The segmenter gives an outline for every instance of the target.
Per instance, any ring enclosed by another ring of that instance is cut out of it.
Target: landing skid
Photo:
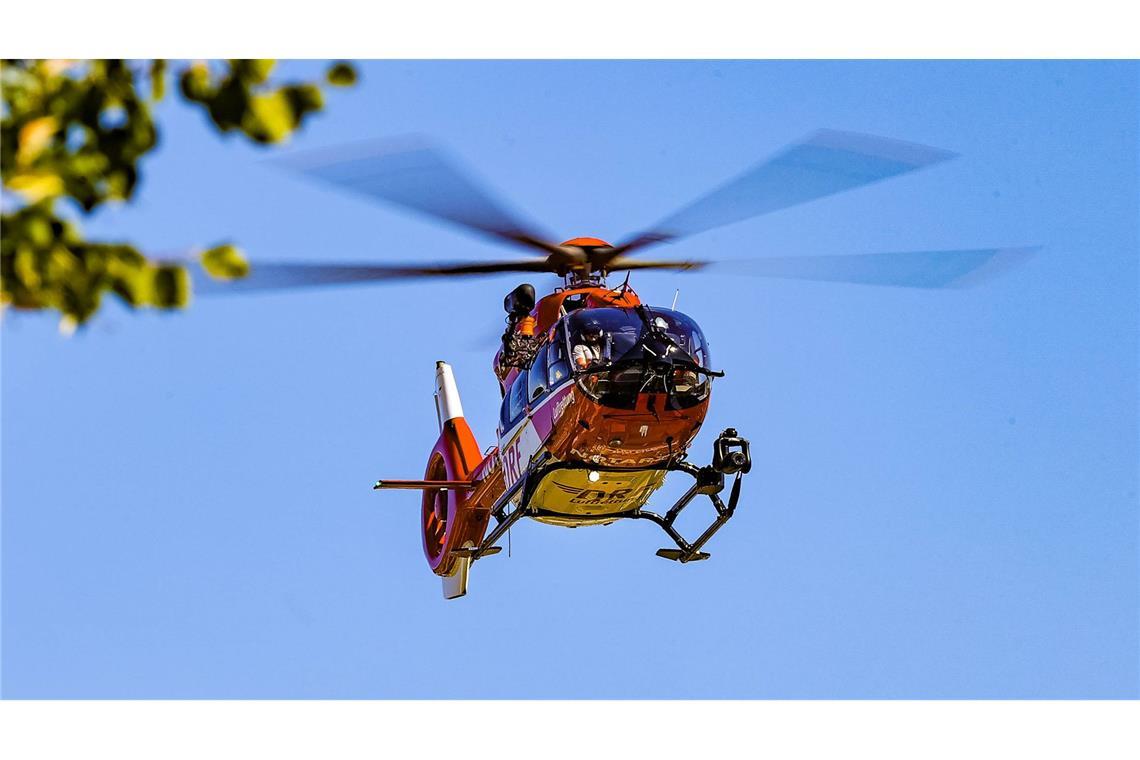
[[[725,486],[724,473],[716,471],[712,465],[700,468],[681,462],[677,469],[693,476],[695,482],[664,516],[641,509],[629,516],[635,519],[647,519],[659,525],[676,544],[678,549],[662,548],[655,553],[659,557],[684,563],[709,559],[710,554],[699,551],[734,514],[740,495],[744,471],[736,471],[726,505],[719,496]],[[718,515],[696,540],[690,543],[675,529],[673,524],[679,515],[699,494],[708,496]]]
[[[709,559],[710,554],[700,550],[733,515],[740,497],[742,478],[751,468],[748,441],[738,437],[735,430],[727,429],[715,441],[713,463],[702,468],[683,461],[652,469],[669,472],[684,472],[694,478],[694,483],[664,515],[643,509],[615,515],[615,519],[645,519],[657,524],[676,543],[677,549],[665,548],[656,551],[657,556],[684,563]],[[623,471],[619,468],[609,468],[578,462],[550,462],[547,455],[532,463],[525,474],[509,489],[503,493],[491,509],[497,524],[484,538],[480,546],[462,549],[465,558],[473,562],[477,559],[499,553],[502,549],[495,544],[515,522],[524,517],[558,516],[529,504],[535,487],[550,472],[561,469],[588,469],[606,471]],[[718,515],[694,542],[689,542],[673,527],[677,517],[699,495],[708,496]],[[725,474],[734,476],[727,503],[719,497],[725,487]],[[511,510],[511,502],[521,493],[518,506]]]

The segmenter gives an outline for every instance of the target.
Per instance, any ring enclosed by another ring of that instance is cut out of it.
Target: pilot
[[[602,359],[602,339],[603,333],[601,325],[595,320],[589,320],[581,329],[579,333],[579,343],[572,349],[572,358],[577,369],[586,369]]]

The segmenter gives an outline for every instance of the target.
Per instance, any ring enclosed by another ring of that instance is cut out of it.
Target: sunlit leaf
[[[175,308],[186,304],[191,296],[189,274],[183,266],[157,266],[129,244],[88,241],[76,221],[57,214],[53,203],[66,200],[69,205],[89,213],[106,204],[132,200],[146,156],[158,143],[158,132],[151,108],[164,94],[168,77],[175,76],[181,96],[205,110],[217,131],[237,131],[260,144],[285,141],[312,114],[323,110],[323,92],[318,82],[294,82],[275,86],[270,80],[276,62],[268,58],[170,64],[162,58],[142,63],[116,59],[70,60],[0,60],[0,172],[8,201],[2,213],[3,234],[0,238],[0,302],[20,308],[53,309],[65,317],[60,326],[67,332],[82,326],[98,311],[103,295],[110,292],[131,307]],[[249,273],[249,264],[237,249],[226,244],[202,255],[202,264],[212,276],[234,280]],[[356,81],[356,71],[347,63],[334,63],[322,81],[341,87]]]
[[[53,240],[54,234],[50,218],[36,215],[26,219],[20,231],[27,242],[37,248],[46,248],[50,246]]]
[[[199,62],[192,65],[184,71],[180,79],[180,86],[184,95],[192,100],[202,100],[210,96],[212,92],[209,70],[204,63]]]
[[[13,261],[13,274],[25,285],[31,289],[38,288],[43,280],[40,276],[36,252],[30,248],[24,247],[16,252]]]
[[[49,59],[43,61],[43,65],[46,72],[52,76],[56,76],[79,64],[77,60],[71,59]]]
[[[133,267],[117,265],[112,267],[113,277],[111,288],[127,305],[133,308],[142,305],[146,302],[147,289],[146,270],[142,267]]]
[[[295,124],[294,111],[285,95],[281,91],[255,96],[250,105],[250,112],[242,124],[250,135],[262,142],[280,142],[290,134]]]
[[[203,268],[211,277],[221,280],[232,280],[244,277],[250,272],[250,266],[247,260],[237,248],[229,243],[208,250],[202,253],[200,259]]]
[[[44,171],[21,173],[6,179],[5,183],[7,187],[33,203],[45,198],[57,196],[64,191],[64,181],[56,174]]]
[[[259,84],[266,81],[269,77],[276,64],[276,59],[250,59],[244,61],[243,72],[247,81],[254,84]]]
[[[58,128],[58,121],[53,116],[43,116],[29,121],[19,130],[17,159],[18,165],[27,166],[50,144]]]

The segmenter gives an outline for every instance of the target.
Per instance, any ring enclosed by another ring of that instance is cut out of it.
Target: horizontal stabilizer
[[[440,489],[445,490],[451,489],[458,490],[474,490],[474,484],[468,481],[442,480],[377,480],[373,487],[374,490],[387,489],[422,490]]]
[[[482,550],[477,547],[463,547],[453,550],[456,555],[462,557],[480,558],[494,555],[502,552],[502,547],[496,546],[492,546]]]

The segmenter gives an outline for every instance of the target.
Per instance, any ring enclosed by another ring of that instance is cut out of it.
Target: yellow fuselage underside
[[[531,505],[545,511],[558,514],[534,517],[539,521],[557,525],[570,526],[609,523],[620,515],[642,507],[654,491],[663,483],[665,471],[608,472],[596,471],[597,480],[590,480],[590,471],[583,469],[554,470],[545,477],[532,496]]]

